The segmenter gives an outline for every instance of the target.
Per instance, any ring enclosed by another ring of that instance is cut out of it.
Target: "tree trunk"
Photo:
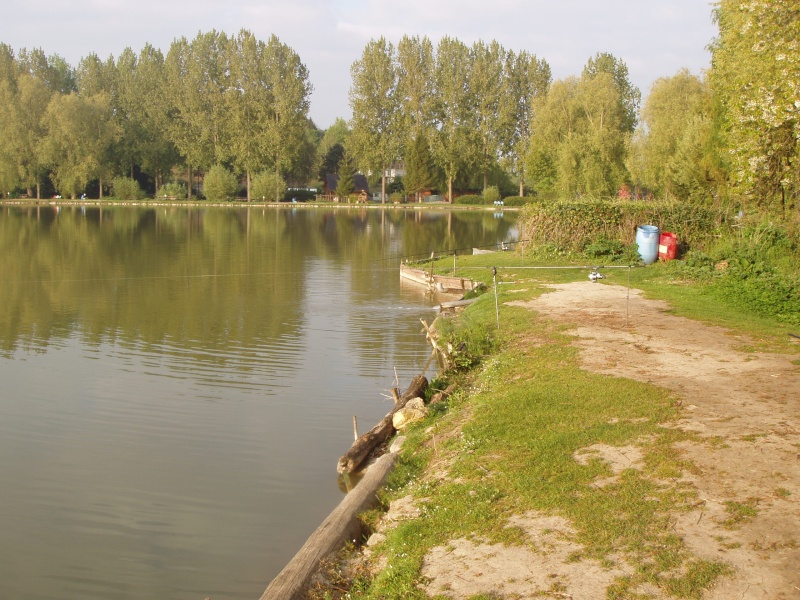
[[[372,450],[388,439],[394,432],[392,417],[394,413],[403,408],[408,401],[423,394],[428,384],[427,378],[420,375],[413,379],[411,383],[390,412],[372,429],[358,438],[348,451],[338,460],[337,470],[340,474],[353,472],[364,460]]]
[[[250,176],[250,169],[246,170],[246,200],[248,203],[251,201],[250,186],[251,181]]]
[[[383,166],[382,167],[382,175],[381,179],[382,183],[382,190],[381,195],[382,199],[382,203],[385,204],[386,200],[386,169],[385,165]]]
[[[452,205],[453,201],[452,180],[452,176],[448,176],[448,200]]]
[[[519,186],[519,196],[522,197],[524,196],[524,173],[520,171]]]
[[[102,200],[103,198],[103,182],[102,177],[99,177],[99,199]]]
[[[191,166],[188,166],[187,171],[188,169],[187,176],[188,188],[187,195],[187,199],[191,201],[192,195],[192,170]]]

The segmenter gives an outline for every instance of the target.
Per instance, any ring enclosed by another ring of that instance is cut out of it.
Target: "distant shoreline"
[[[127,201],[90,199],[49,199],[0,199],[0,206],[101,206],[105,207],[124,206],[147,207],[184,207],[191,208],[202,207],[225,208],[263,208],[270,207],[281,208],[296,207],[313,208],[384,209],[388,208],[411,209],[437,209],[476,210],[497,211],[499,207],[488,205],[460,205],[443,202],[429,203],[334,203],[330,202],[320,203],[315,201],[299,202],[292,202],[234,201],[230,202],[208,201],[168,201],[146,200]],[[520,207],[502,207],[502,210],[517,211]]]

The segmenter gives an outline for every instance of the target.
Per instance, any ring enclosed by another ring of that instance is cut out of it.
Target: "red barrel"
[[[660,260],[667,261],[676,258],[677,252],[677,240],[676,235],[670,232],[662,232],[659,239],[658,256]]]

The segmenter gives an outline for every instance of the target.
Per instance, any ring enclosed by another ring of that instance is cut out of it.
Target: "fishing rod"
[[[408,261],[416,258],[420,261],[425,260],[430,260],[459,253],[463,253],[475,249],[495,248],[499,247],[505,250],[510,246],[522,243],[523,244],[530,240],[519,240],[515,241],[508,241],[485,245],[471,246],[467,248],[463,248],[444,250],[433,250],[429,253],[421,253],[406,255],[399,255],[374,259],[373,262],[392,261],[400,260],[403,261]]]

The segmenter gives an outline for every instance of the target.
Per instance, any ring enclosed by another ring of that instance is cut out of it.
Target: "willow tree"
[[[453,201],[453,181],[465,165],[465,150],[468,146],[472,131],[472,122],[470,118],[470,90],[469,86],[470,66],[470,55],[469,48],[458,40],[444,36],[437,46],[436,64],[434,73],[436,93],[435,97],[436,101],[434,110],[436,125],[432,146],[436,163],[443,171],[447,180],[449,202]]]
[[[519,180],[519,195],[524,196],[525,174],[525,165],[530,146],[532,132],[531,128],[538,101],[546,95],[552,79],[550,66],[547,62],[525,51],[517,53],[511,51],[507,53],[504,65],[504,80],[499,109],[502,132],[502,151],[512,172],[516,174]]]
[[[698,197],[708,190],[707,183],[712,180],[710,173],[700,174],[697,170],[705,161],[704,150],[711,132],[711,98],[709,86],[703,79],[692,74],[685,68],[673,76],[660,78],[655,81],[641,111],[642,123],[635,133],[631,146],[628,166],[635,181],[657,194],[667,196]]]
[[[799,157],[800,123],[797,112],[800,104],[800,7],[797,2],[788,0],[765,2],[758,0],[720,0],[714,12],[720,33],[712,47],[711,81],[714,94],[723,115],[728,149],[732,158],[732,188],[741,200],[762,208],[768,208],[776,200],[784,213],[794,201],[799,209],[800,177]]]
[[[397,91],[397,79],[393,45],[382,38],[370,41],[365,48],[360,59],[353,63],[351,70],[352,83],[349,93],[349,101],[352,112],[350,147],[360,166],[372,171],[381,171],[381,191],[382,203],[386,203],[386,175],[389,165],[398,157],[402,139],[400,132]]]

